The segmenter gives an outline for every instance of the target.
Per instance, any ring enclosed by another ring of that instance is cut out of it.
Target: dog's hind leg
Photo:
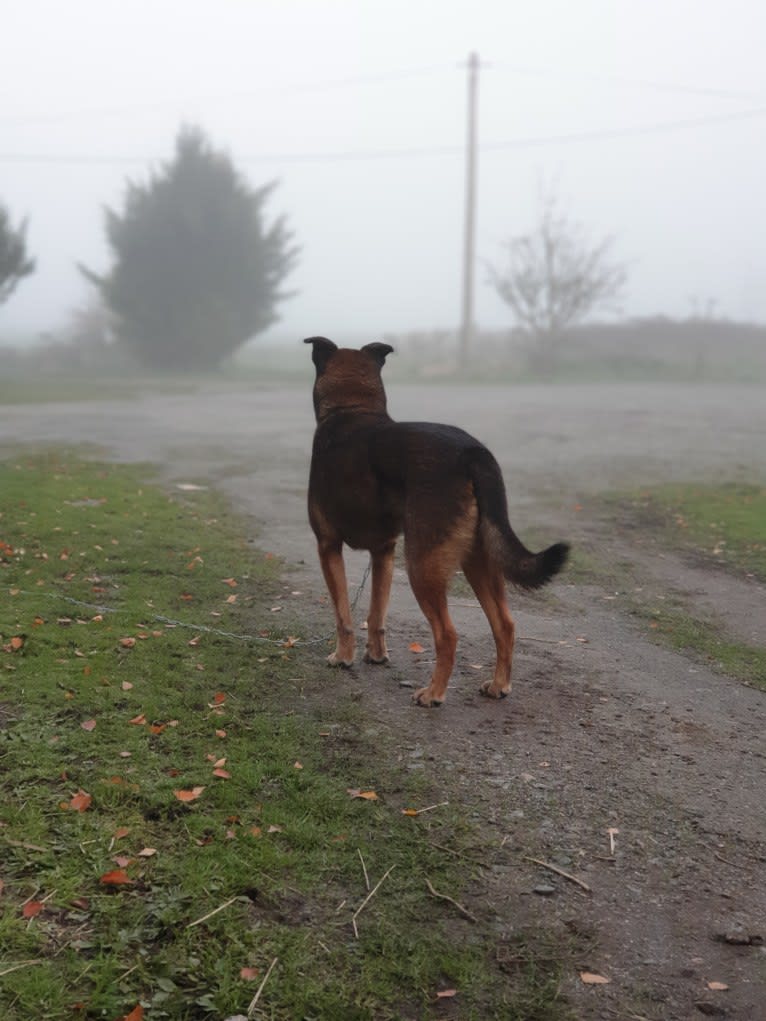
[[[391,542],[379,550],[371,552],[372,572],[372,584],[370,605],[367,622],[368,633],[365,662],[372,664],[386,664],[389,660],[385,637],[385,622],[393,574],[395,542]]]
[[[504,698],[511,692],[511,673],[515,634],[515,626],[507,604],[504,577],[499,566],[495,564],[485,550],[479,547],[474,549],[462,565],[465,575],[472,587],[488,619],[496,645],[497,656],[493,680],[485,682],[481,687],[481,693],[491,698]]]
[[[352,667],[355,651],[355,642],[341,542],[325,542],[319,541],[318,546],[319,558],[326,584],[332,600],[335,612],[337,639],[335,651],[326,659],[330,666]]]

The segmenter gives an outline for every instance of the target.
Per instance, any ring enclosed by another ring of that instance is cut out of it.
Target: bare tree
[[[627,278],[625,265],[611,261],[612,236],[594,244],[588,241],[581,226],[559,211],[555,197],[548,195],[542,199],[539,223],[531,233],[512,238],[504,245],[507,255],[505,264],[500,268],[488,265],[489,280],[501,298],[512,310],[520,326],[534,338],[539,366],[549,371],[559,344],[567,329],[584,319],[593,309],[618,299]]]

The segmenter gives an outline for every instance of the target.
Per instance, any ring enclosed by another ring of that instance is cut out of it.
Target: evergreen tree
[[[106,235],[115,262],[109,274],[101,277],[85,269],[113,314],[119,339],[129,345],[145,366],[167,370],[207,370],[215,367],[246,341],[276,321],[275,305],[286,296],[279,287],[298,256],[282,217],[266,228],[262,211],[276,183],[253,190],[234,167],[228,155],[213,150],[200,129],[187,127],[179,131],[174,158],[144,184],[129,182],[122,214],[106,208]]]
[[[28,257],[26,251],[26,221],[22,221],[18,228],[14,229],[11,223],[9,211],[0,203],[0,304],[7,300],[21,279],[35,271],[35,260]]]

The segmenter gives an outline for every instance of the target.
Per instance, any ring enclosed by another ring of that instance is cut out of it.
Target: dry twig
[[[361,863],[364,876],[365,883],[367,891],[370,891],[370,886],[369,877],[361,850],[358,848],[358,853]]]
[[[186,928],[190,928],[198,925],[209,919],[235,902],[239,898],[233,897],[212,911],[192,922],[187,924]]]
[[[270,975],[278,960],[276,956],[272,961],[261,982],[248,1008],[247,1016],[248,1020],[254,1017],[256,1007],[261,994]]]
[[[583,881],[569,873],[550,863],[532,857],[524,856],[524,860],[534,863],[551,871],[574,883],[587,892],[591,892],[591,887]]]
[[[467,918],[474,923],[478,922],[477,918],[461,904],[451,897],[435,890],[428,878],[425,881],[430,892],[435,898],[447,901],[453,905]]]
[[[396,866],[392,865],[384,874],[359,907],[354,913],[352,917],[352,924],[354,929],[355,937],[358,938],[358,931],[356,921],[358,916],[375,894],[379,888],[391,872]]]

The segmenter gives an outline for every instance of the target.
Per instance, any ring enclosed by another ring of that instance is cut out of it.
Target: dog
[[[372,580],[365,663],[388,663],[385,629],[397,538],[403,534],[407,570],[412,590],[432,630],[437,660],[429,684],[412,695],[417,706],[436,707],[443,703],[455,659],[457,635],[448,612],[447,590],[456,569],[462,568],[488,619],[497,649],[494,677],[479,689],[486,696],[498,699],[510,694],[515,627],[506,602],[505,580],[525,589],[537,589],[559,572],[568,557],[568,544],[559,542],[537,554],[527,550],[509,524],[505,488],[498,462],[484,445],[460,428],[427,422],[396,422],[389,417],[381,371],[392,346],[376,341],[357,350],[340,348],[326,337],[309,337],[316,374],[312,395],[316,419],[308,493],[308,517],[316,538],[320,564],[335,610],[337,643],[327,662],[332,666],[351,667],[356,652],[343,555],[343,545],[370,551]]]

